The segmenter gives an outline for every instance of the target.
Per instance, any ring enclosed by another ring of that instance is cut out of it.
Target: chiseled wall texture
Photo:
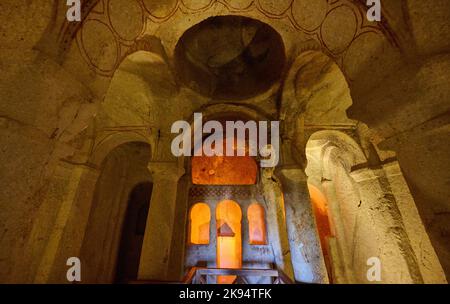
[[[89,283],[114,282],[118,250],[123,222],[124,220],[130,193],[135,186],[141,183],[151,181],[151,176],[147,167],[150,156],[149,145],[141,143],[128,143],[117,148],[109,154],[102,168],[102,172],[96,185],[96,189],[89,217],[89,221],[84,237],[80,255],[83,263],[87,266],[83,281]]]
[[[405,198],[406,189],[395,194],[399,210],[389,213],[390,218],[406,216],[408,208],[401,209],[400,196],[405,202],[413,199],[418,211],[413,222],[404,223],[404,231],[413,231],[412,225],[419,215],[446,275],[450,275],[449,253],[450,187],[449,129],[450,63],[450,4],[445,0],[424,1],[414,0],[383,2],[383,22],[371,23],[366,20],[364,1],[250,0],[233,1],[197,0],[146,1],[128,0],[95,0],[83,2],[83,23],[69,23],[65,18],[66,6],[64,1],[47,1],[3,0],[0,7],[0,147],[0,282],[47,282],[52,279],[52,267],[66,248],[79,253],[85,227],[90,227],[85,216],[81,231],[76,228],[77,213],[89,214],[97,180],[101,173],[101,162],[116,147],[129,142],[145,142],[150,145],[152,162],[176,162],[170,154],[170,126],[173,121],[190,118],[193,112],[202,110],[215,103],[224,103],[190,89],[178,79],[174,57],[176,45],[185,31],[214,15],[239,15],[260,20],[276,30],[283,41],[286,59],[281,78],[266,93],[233,103],[237,111],[246,111],[250,108],[290,127],[283,130],[283,138],[288,138],[294,145],[294,159],[306,169],[305,147],[311,131],[325,128],[351,128],[355,122],[369,164],[384,165],[396,157],[412,198]],[[408,261],[410,274],[426,272],[417,261]],[[411,248],[401,249],[417,253],[418,240],[410,240]],[[231,45],[229,37],[222,43]]]

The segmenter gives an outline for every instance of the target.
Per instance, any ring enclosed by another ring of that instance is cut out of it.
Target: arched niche
[[[253,203],[247,208],[247,213],[249,240],[250,245],[267,245],[267,234],[265,214],[265,209],[261,204],[257,203]]]
[[[211,214],[210,209],[208,205],[204,203],[196,203],[191,207],[189,214],[189,244],[194,245],[205,245],[209,244],[210,240],[210,232]]]
[[[192,180],[193,184],[204,185],[252,185],[256,184],[258,171],[258,165],[257,161],[259,155],[252,156],[250,152],[251,146],[258,155],[258,146],[254,138],[250,137],[247,130],[244,141],[239,141],[236,137],[236,131],[234,136],[226,133],[226,122],[229,121],[235,122],[240,121],[246,123],[251,120],[244,113],[223,111],[222,113],[212,115],[208,110],[203,121],[203,125],[210,121],[216,121],[220,123],[223,133],[222,141],[217,141],[214,143],[222,148],[222,156],[206,156],[204,153],[200,156],[193,156],[191,159],[191,166]],[[234,156],[226,156],[227,145],[232,145]],[[192,155],[194,155],[204,146],[194,147],[194,142],[192,139]],[[210,134],[204,134],[202,143],[206,143]],[[257,122],[255,122],[256,130],[256,138],[259,131]],[[238,156],[238,152],[242,152],[243,156]],[[229,108],[225,106],[223,110]],[[213,150],[217,149],[213,146]]]
[[[324,130],[313,133],[310,137],[306,146],[307,166],[305,171],[308,177],[311,193],[315,193],[319,201],[327,197],[320,197],[324,194],[323,187],[324,181],[332,191],[342,202],[339,207],[340,211],[347,215],[344,220],[347,224],[343,225],[349,229],[347,234],[351,236],[350,227],[355,224],[355,219],[353,215],[357,209],[361,196],[358,185],[352,177],[350,173],[355,166],[360,166],[366,164],[367,160],[361,148],[355,140],[343,132],[331,130]]]
[[[137,142],[150,145],[150,140],[147,135],[137,131],[119,131],[110,134],[102,138],[95,146],[90,156],[89,163],[99,168],[103,162],[109,154],[115,149],[119,147],[130,143]],[[149,156],[152,152],[149,148]]]
[[[131,191],[128,200],[121,233],[121,237],[117,259],[117,264],[115,272],[115,282],[120,283],[126,283],[137,280],[138,271],[142,246],[147,220],[149,209],[152,190],[152,182],[144,182],[136,185]]]
[[[280,113],[280,119],[284,122],[286,131],[294,138],[294,144],[300,151],[304,150],[308,137],[313,132],[317,130],[330,128],[349,129],[355,128],[357,122],[348,118],[346,111],[352,104],[352,98],[348,82],[342,70],[334,60],[322,52],[318,51],[305,51],[298,56],[292,64],[287,75],[282,92],[283,96]]]
[[[252,185],[256,184],[258,170],[258,166],[253,157],[247,155],[245,156],[227,156],[193,156],[191,161],[192,169],[192,180],[193,184],[202,185]],[[227,141],[230,139],[224,139],[222,144],[225,153]],[[232,146],[236,147],[236,143]]]
[[[230,200],[226,200],[219,203],[216,208],[216,226],[217,248],[217,267],[221,268],[238,269],[242,267],[242,235],[241,226],[242,212],[240,206],[234,201]],[[234,276],[218,276],[218,283],[233,283],[236,277]]]
[[[117,264],[123,225],[126,220],[127,208],[136,203],[131,200],[130,194],[135,186],[144,183],[151,186],[152,177],[147,167],[151,156],[150,146],[146,143],[140,142],[128,142],[118,146],[108,153],[99,166],[100,174],[95,184],[93,196],[85,195],[78,195],[78,204],[86,206],[85,216],[86,226],[80,252],[80,258],[85,261],[86,269],[84,273],[84,281],[92,283],[114,281]],[[136,243],[144,236],[139,234],[146,228],[141,225],[130,230]],[[145,222],[146,218],[142,208],[136,208],[135,212],[140,213],[140,223]],[[127,274],[119,279],[133,279]],[[137,204],[146,204],[145,200],[151,195],[147,193],[147,198]],[[135,254],[140,254],[140,250],[134,250]],[[88,198],[91,202],[82,202]],[[136,259],[134,263],[140,263]],[[79,189],[81,194],[83,189]]]
[[[331,269],[333,282],[351,282],[363,280],[365,260],[366,255],[376,255],[378,243],[374,238],[369,238],[368,235],[377,235],[376,229],[370,223],[367,213],[361,207],[367,208],[365,198],[359,186],[350,174],[353,167],[367,162],[362,150],[356,141],[343,132],[331,130],[325,130],[312,133],[306,145],[306,153],[308,164],[306,170],[308,178],[309,189],[325,259],[329,273]],[[354,246],[355,242],[359,242],[361,246]]]

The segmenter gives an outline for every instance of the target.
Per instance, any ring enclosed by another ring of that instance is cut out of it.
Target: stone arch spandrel
[[[203,124],[210,120],[217,120],[221,121],[225,119],[235,121],[239,120],[246,121],[253,121],[257,122],[262,121],[268,121],[275,118],[264,112],[258,109],[253,108],[248,105],[239,105],[227,103],[217,103],[213,104],[207,104],[196,109],[190,113],[190,116],[186,118],[186,121],[189,122],[192,130],[194,129],[194,113],[201,113],[202,115]],[[191,142],[192,149],[195,143]]]
[[[350,93],[349,83],[342,70],[334,60],[323,52],[311,50],[303,52],[295,59],[290,68],[284,84],[282,94],[281,115],[281,119],[288,122],[298,119],[299,115],[303,115],[304,125],[314,126],[318,126],[327,124],[346,125],[354,124],[355,122],[347,118],[346,111],[352,104],[352,100]]]
[[[144,51],[159,56],[165,63],[167,58],[161,43],[161,40],[153,36],[145,36],[130,43],[126,46],[121,45],[116,39],[111,30],[105,23],[94,19],[89,19],[84,23],[86,28],[81,29],[76,37],[77,41],[71,48],[63,64],[64,68],[73,73],[102,101],[110,85],[112,79],[115,73],[121,66],[127,57],[140,51]]]
[[[340,156],[342,160],[345,160],[346,167],[350,169],[354,166],[364,164],[368,161],[362,149],[358,143],[351,137],[343,132],[339,131],[331,130],[324,130],[322,131],[318,131],[314,133],[309,137],[308,142],[307,148],[312,146],[311,141],[317,141],[322,143],[325,148],[334,147],[344,152],[348,157]],[[321,150],[326,152],[326,149]],[[322,158],[325,155],[321,155]]]
[[[272,116],[259,109],[255,109],[255,108],[249,105],[239,105],[228,103],[216,103],[214,104],[208,104],[200,107],[194,110],[190,117],[186,120],[192,124],[194,120],[193,113],[202,113],[204,121],[214,119],[220,116],[220,115],[241,117],[239,118],[257,121],[263,121],[272,119],[276,118]]]
[[[238,15],[258,19],[273,27],[281,35],[286,47],[287,57],[293,57],[301,50],[312,45],[330,57],[339,66],[353,91],[354,84],[349,81],[366,86],[365,74],[360,74],[359,64],[365,68],[365,63],[375,61],[374,67],[378,69],[382,64],[378,55],[380,40],[383,47],[397,53],[394,40],[385,29],[385,24],[364,22],[364,7],[355,2],[342,0],[330,2],[321,0],[322,4],[307,6],[307,10],[298,9],[306,5],[304,0],[284,1],[275,6],[267,1],[256,1],[238,6],[237,1],[205,1],[204,5],[175,1],[168,3],[166,13],[155,17],[152,13],[157,6],[155,1],[147,1],[139,2],[141,9],[137,8],[135,1],[115,0],[111,2],[100,0],[85,18],[83,24],[72,35],[76,41],[66,53],[63,65],[68,70],[75,73],[93,92],[101,101],[110,84],[111,78],[125,57],[132,52],[138,50],[146,50],[160,55],[170,68],[175,46],[179,39],[186,30],[213,15]],[[120,7],[134,7],[130,10],[137,15],[136,20],[143,20],[142,31],[137,31],[141,24],[127,23],[124,28],[117,31],[118,25],[128,18],[116,10],[115,6]],[[355,56],[347,54],[353,50],[358,50],[360,40],[366,51],[355,54]],[[335,18],[347,20],[341,28],[332,25]],[[337,36],[346,38],[338,41],[332,40]],[[355,82],[354,77],[363,79]],[[390,61],[389,66],[397,65]],[[130,25],[130,30],[124,30]],[[355,88],[355,92],[362,91]],[[186,20],[186,15],[191,16]],[[386,70],[380,67],[380,71]]]
[[[366,7],[357,1],[340,0],[331,2],[326,0],[320,0],[313,4],[304,0],[291,0],[274,3],[270,1],[207,1],[198,2],[174,0],[164,5],[157,4],[157,1],[148,0],[141,2],[134,0],[102,0],[87,2],[84,7],[90,13],[85,13],[84,24],[76,26],[64,23],[61,41],[70,41],[77,37],[78,50],[90,69],[101,75],[111,75],[129,49],[150,32],[158,32],[170,57],[179,38],[188,28],[211,16],[232,14],[255,18],[271,25],[291,44],[294,36],[300,35],[302,43],[309,39],[317,41],[323,51],[333,57],[338,64],[345,71],[348,67],[353,74],[357,74],[353,63],[366,62],[360,57],[376,59],[377,42],[366,46],[367,52],[358,53],[358,61],[348,61],[344,64],[344,58],[353,56],[347,56],[347,52],[358,47],[358,37],[363,35],[371,40],[378,40],[373,36],[366,33],[375,33],[377,37],[385,37],[390,45],[395,44],[395,40],[387,29],[389,25],[385,23],[368,23],[365,19]],[[344,20],[342,26],[334,26],[335,20]],[[126,9],[130,14],[123,14]],[[91,41],[89,37],[97,37]],[[190,15],[190,20],[184,17]]]
[[[89,162],[93,165],[99,167],[108,154],[116,148],[124,144],[132,142],[140,142],[149,144],[151,147],[151,142],[149,138],[143,134],[136,132],[132,131],[128,132],[123,131],[121,132],[113,133],[103,138],[98,142],[97,142],[93,148]]]
[[[333,58],[320,51],[312,50],[301,53],[294,61],[291,66],[283,86],[280,114],[283,135],[291,140],[293,153],[299,163],[304,163],[304,153],[310,134],[319,130],[351,130],[356,128],[357,121],[350,120],[347,116],[346,111],[352,104],[349,85],[343,72]]]

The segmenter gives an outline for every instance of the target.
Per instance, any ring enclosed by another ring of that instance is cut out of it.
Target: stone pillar
[[[285,129],[282,135],[280,151],[280,163],[277,167],[275,173],[281,183],[281,185],[286,213],[286,222],[295,281],[313,283],[329,283],[329,281],[319,237],[308,189],[307,182],[307,177],[302,166],[306,160],[306,156],[293,148],[293,138],[303,138],[302,125],[298,126],[293,131],[293,128],[288,128],[286,123],[282,125]]]
[[[27,255],[25,246],[34,246],[29,234],[34,227],[33,220],[38,218],[37,211],[42,208],[41,203],[48,199],[45,195],[49,191],[59,192],[59,189],[49,189],[53,174],[60,159],[71,156],[78,149],[72,139],[83,130],[94,116],[94,97],[91,90],[70,74],[60,64],[36,49],[22,49],[21,52],[12,52],[6,56],[2,56],[2,74],[0,78],[2,98],[0,118],[0,144],[3,148],[0,154],[0,184],[5,185],[0,193],[0,223],[2,234],[0,241],[0,282],[31,282],[36,265],[20,274],[14,264],[21,264],[20,256]],[[56,204],[50,212],[59,208]]]
[[[450,54],[445,52],[439,52],[429,57],[423,55],[414,65],[404,64],[388,77],[382,77],[378,79],[378,83],[372,83],[372,90],[357,90],[354,81],[351,86],[353,104],[347,111],[349,118],[363,122],[371,129],[376,130],[380,137],[386,139],[378,144],[378,149],[395,151],[404,177],[408,185],[434,248],[448,277],[450,276],[450,241],[448,223],[450,219],[450,206],[449,202],[450,192],[449,182],[450,178],[450,156],[448,143],[450,139],[450,109],[448,99],[450,95],[450,76],[448,72],[450,68]],[[361,82],[361,86],[366,86],[365,82]]]
[[[385,177],[383,169],[376,169],[362,168],[351,172],[350,175],[357,184],[363,206],[367,213],[366,220],[371,223],[373,231],[373,238],[378,241],[374,244],[379,248],[373,248],[368,254],[367,258],[376,257],[380,259],[382,273],[381,278],[383,283],[401,283],[405,284],[410,283],[419,284],[424,282],[419,268],[418,263],[404,226],[402,216],[399,210],[394,196]]]
[[[93,261],[97,264],[90,267],[92,270],[91,275],[92,283],[97,283],[108,282],[113,283],[116,269],[117,257],[119,253],[119,249],[122,231],[129,202],[129,196],[132,190],[132,187],[129,183],[131,182],[129,174],[124,172],[115,184],[116,188],[114,192],[117,195],[110,201],[109,210],[101,213],[102,217],[107,220],[106,228],[102,234],[103,242],[103,248],[101,248],[100,261]],[[81,254],[82,261],[84,262],[85,257],[84,256],[85,252],[84,247]],[[86,261],[94,260],[89,258],[89,253]],[[100,222],[105,227],[105,222]],[[96,235],[97,240],[101,235]]]
[[[328,203],[328,207],[330,218],[335,237],[329,240],[330,253],[332,261],[333,275],[333,283],[356,283],[354,279],[353,270],[350,262],[347,257],[351,256],[349,247],[345,235],[344,223],[342,222],[342,218],[339,201],[336,196],[336,192],[333,181],[324,179],[321,183],[323,191]]]
[[[48,242],[59,238],[67,218],[62,218],[62,208],[69,208],[73,204],[74,192],[77,191],[77,184],[81,182],[81,176],[91,179],[94,185],[99,172],[92,168],[79,165],[74,165],[63,161],[59,161],[53,173],[52,177],[48,182],[48,187],[42,196],[42,200],[38,210],[33,214],[33,223],[24,245],[21,251],[15,253],[14,263],[12,268],[14,271],[11,277],[11,282],[26,282],[30,283],[34,281],[36,273],[39,267],[40,276],[47,278],[49,270],[53,262],[53,258],[48,259],[50,249]],[[44,256],[49,261],[44,268],[40,264]],[[56,228],[55,224],[57,219],[63,227]],[[54,256],[54,252],[50,255]],[[46,275],[42,275],[45,271]]]
[[[172,281],[180,281],[184,275],[184,267],[186,243],[187,229],[189,218],[188,205],[190,182],[191,177],[190,174],[186,174],[179,180],[175,215],[177,219],[177,225],[174,226],[173,232],[172,245],[170,257],[170,268],[174,271],[171,271],[168,278]]]
[[[307,185],[307,178],[302,168],[294,165],[283,166],[277,170],[277,175],[280,179],[282,186],[286,211],[286,221],[293,267],[296,281],[316,283],[328,283],[328,277],[323,255],[318,234]]]
[[[79,257],[82,243],[89,216],[96,183],[100,174],[99,170],[83,165],[72,165],[65,162],[66,170],[70,170],[65,173],[70,175],[66,186],[64,195],[57,212],[55,220],[47,243],[35,275],[34,283],[61,282],[65,282],[67,267],[66,262],[69,257]]]
[[[450,278],[450,229],[448,225],[450,221],[450,189],[449,185],[450,181],[450,155],[448,143],[450,139],[450,110],[445,113],[406,131],[399,133],[380,144],[381,148],[395,151],[400,165],[403,176],[408,185],[433,247],[448,278]]]
[[[398,161],[387,163],[382,166],[389,184],[390,190],[395,198],[396,204],[401,214],[404,227],[416,257],[424,283],[433,284],[446,284],[447,282],[445,275],[436,253],[432,245],[416,206],[399,166]]]
[[[141,254],[138,276],[138,280],[155,280],[162,281],[167,279],[169,270],[170,254],[173,230],[175,220],[178,182],[180,178],[184,173],[184,169],[176,162],[150,162],[149,167],[152,174],[153,182],[153,188],[149,211]]]
[[[273,178],[273,168],[263,168],[262,173],[261,184],[266,205],[267,213],[266,217],[268,225],[267,229],[269,240],[273,250],[276,266],[292,279],[294,279],[294,272],[292,264],[289,242],[287,232],[284,202],[280,184]]]

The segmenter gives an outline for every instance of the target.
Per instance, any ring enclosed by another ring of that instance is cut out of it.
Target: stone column
[[[404,226],[413,250],[418,260],[418,265],[423,278],[424,283],[429,284],[446,284],[447,282],[444,272],[421,219],[418,211],[402,173],[398,162],[394,161],[389,163],[383,164],[383,169],[389,184],[390,189],[395,198],[396,204],[400,212]]]
[[[108,219],[108,224],[103,234],[104,239],[101,257],[101,260],[96,267],[91,267],[96,270],[95,279],[94,283],[97,282],[114,282],[114,277],[116,269],[117,257],[119,253],[119,249],[122,231],[129,202],[129,196],[132,190],[132,187],[129,183],[131,182],[129,174],[126,173],[121,175],[117,183],[116,195],[110,204],[108,214],[104,213],[101,215]]]
[[[55,255],[65,226],[68,219],[67,208],[71,209],[74,204],[75,194],[83,179],[94,185],[99,174],[99,171],[93,168],[81,165],[74,165],[63,161],[59,161],[48,184],[48,187],[42,197],[42,201],[39,208],[33,216],[33,224],[25,243],[21,251],[15,254],[15,260],[13,266],[14,271],[11,277],[11,282],[33,282],[37,271],[39,278],[35,282],[45,283],[48,277],[50,269],[54,261]]]
[[[387,178],[393,195],[394,195],[397,205],[402,217],[404,226],[418,261],[418,265],[420,269],[425,284],[446,284],[447,282],[444,272],[421,219],[418,211],[402,173],[398,162],[394,161],[383,165],[383,169]]]
[[[307,178],[302,168],[293,164],[288,166],[283,166],[277,170],[277,175],[281,181],[286,211],[286,219],[292,262],[296,281],[316,283],[328,283],[328,277],[318,234],[307,185]]]
[[[138,276],[138,280],[155,280],[162,281],[168,278],[171,245],[175,218],[178,181],[184,173],[184,169],[176,162],[150,162],[149,167],[152,174],[153,182],[153,188],[149,211],[141,254]]]
[[[96,183],[100,174],[100,170],[83,165],[77,165],[65,164],[67,172],[64,174],[69,174],[62,201],[59,206],[53,226],[34,278],[34,283],[61,282],[65,282],[65,274],[67,270],[66,262],[69,257],[79,257],[81,247],[91,208]]]
[[[373,248],[368,254],[367,258],[373,257],[369,255],[380,258],[382,271],[382,283],[412,283],[419,284],[424,283],[418,264],[417,260],[408,237],[406,233],[402,217],[393,194],[384,175],[384,171],[380,169],[361,168],[350,173],[350,175],[356,183],[361,196],[361,201],[367,211],[367,216],[366,220],[371,223],[374,235],[372,236],[378,241],[374,243],[379,248]]]
[[[450,243],[448,235],[448,223],[450,219],[450,206],[449,202],[450,192],[449,182],[450,178],[450,156],[448,143],[450,139],[450,111],[448,99],[450,95],[450,76],[448,72],[450,68],[450,54],[445,52],[439,52],[423,56],[412,64],[404,64],[388,77],[382,77],[372,84],[372,90],[357,90],[354,81],[351,86],[353,104],[347,111],[349,118],[363,122],[371,129],[376,130],[380,137],[386,139],[377,145],[379,149],[395,151],[404,177],[408,185],[433,246],[448,277],[450,273]],[[362,87],[366,86],[365,82],[361,82]]]
[[[280,185],[273,176],[273,168],[263,168],[262,173],[261,184],[267,209],[267,213],[266,217],[268,225],[267,230],[270,243],[273,249],[276,266],[292,279],[294,279],[294,275],[287,231],[283,196]]]
[[[302,167],[298,162],[305,162],[306,156],[300,153],[296,149],[295,159],[293,154],[294,153],[292,137],[301,137],[302,132],[296,133],[291,130],[287,130],[282,138],[280,150],[280,157],[281,165],[278,166],[275,173],[281,183],[283,194],[286,213],[286,221],[292,261],[294,272],[295,280],[300,282],[321,283],[328,283],[329,281],[320,242],[307,184],[307,177]]]
[[[172,245],[170,257],[170,268],[174,271],[171,271],[168,278],[172,281],[180,281],[184,275],[184,267],[186,243],[187,229],[189,219],[188,210],[188,205],[190,182],[191,177],[190,174],[185,174],[179,181],[177,195],[175,215],[177,219],[177,225],[174,226],[173,232]]]
[[[32,49],[21,49],[21,52],[12,52],[7,56],[2,56],[2,73],[0,77],[2,98],[0,120],[0,142],[2,149],[0,156],[0,184],[5,185],[0,193],[0,220],[2,234],[0,240],[0,281],[5,283],[32,282],[33,273],[36,269],[34,262],[31,270],[24,266],[14,267],[14,264],[23,264],[19,256],[28,255],[24,246],[36,246],[39,252],[43,247],[41,239],[29,240],[35,236],[28,235],[32,229],[36,230],[33,221],[38,219],[37,210],[47,208],[40,205],[45,201],[52,198],[45,197],[49,191],[59,195],[59,189],[50,189],[54,172],[60,159],[72,156],[77,149],[77,144],[71,140],[85,128],[94,116],[94,97],[91,90],[82,83],[52,58],[34,48]],[[59,207],[55,205],[48,209],[50,213]],[[23,269],[22,274],[17,271]],[[58,203],[62,200],[54,200]]]
[[[336,191],[334,185],[334,181],[324,179],[321,183],[323,191],[328,203],[328,207],[330,218],[332,222],[332,229],[334,229],[335,238],[329,238],[329,245],[333,271],[333,283],[355,283],[353,272],[350,261],[348,261],[348,257],[351,257],[350,251],[345,237],[344,224],[343,225],[339,201],[336,195]]]

